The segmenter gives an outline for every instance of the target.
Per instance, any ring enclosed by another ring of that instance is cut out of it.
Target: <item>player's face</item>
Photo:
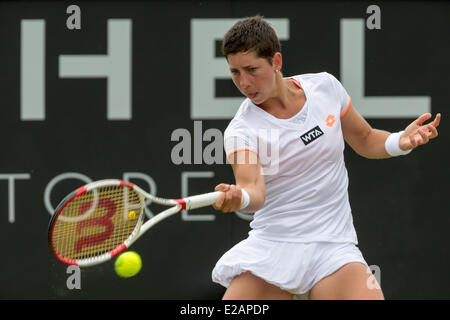
[[[253,103],[257,105],[261,104],[272,96],[274,92],[276,76],[275,71],[276,67],[273,63],[271,66],[266,59],[257,57],[253,50],[234,54],[230,54],[227,58],[232,77],[234,83],[241,93],[248,97]]]

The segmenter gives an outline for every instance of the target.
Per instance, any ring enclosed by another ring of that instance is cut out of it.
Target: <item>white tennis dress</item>
[[[356,245],[358,243],[348,197],[348,176],[344,161],[343,151],[345,145],[340,121],[351,105],[350,97],[340,82],[328,72],[298,75],[290,78],[305,92],[306,101],[300,112],[288,119],[279,119],[253,104],[249,98],[245,99],[225,131],[224,140],[227,156],[239,150],[246,149],[257,153],[262,164],[266,189],[266,200],[263,207],[254,214],[254,218],[250,224],[249,237],[230,249],[217,263],[212,273],[212,280],[227,287],[235,276],[245,271],[249,271],[269,282],[295,294],[302,294],[309,291],[313,285],[348,262],[360,262],[367,265]]]

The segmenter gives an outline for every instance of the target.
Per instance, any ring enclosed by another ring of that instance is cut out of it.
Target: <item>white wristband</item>
[[[399,131],[401,132],[391,133],[386,140],[385,145],[386,152],[393,157],[409,154],[412,150],[412,149],[408,150],[404,150],[400,149],[399,142],[402,135],[404,131]]]
[[[248,206],[250,202],[250,198],[249,195],[246,190],[242,188],[241,191],[242,191],[242,195],[244,200],[241,206],[240,210],[244,209]]]

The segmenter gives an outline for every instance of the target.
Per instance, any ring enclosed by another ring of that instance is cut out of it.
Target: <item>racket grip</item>
[[[214,192],[193,196],[191,196],[184,199],[186,203],[186,210],[189,210],[203,207],[211,205],[215,203],[218,197],[221,193],[220,191],[216,191],[218,192]]]

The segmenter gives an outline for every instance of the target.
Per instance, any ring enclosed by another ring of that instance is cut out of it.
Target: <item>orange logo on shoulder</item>
[[[326,120],[326,124],[328,127],[332,127],[336,121],[334,115],[328,115],[327,119]]]

